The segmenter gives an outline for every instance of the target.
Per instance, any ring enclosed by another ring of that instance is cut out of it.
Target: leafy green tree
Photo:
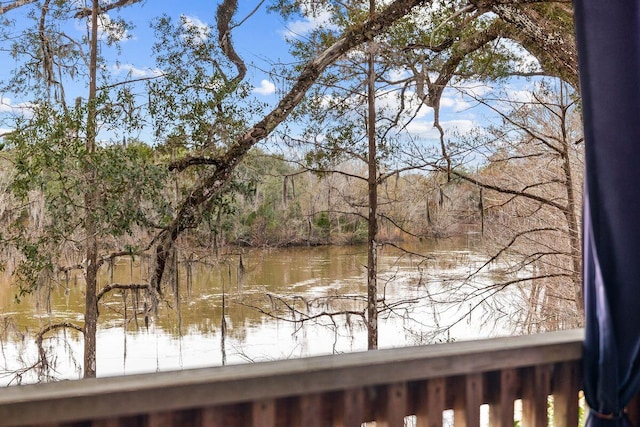
[[[66,2],[45,2],[33,5],[31,12],[35,26],[25,28],[20,38],[16,39],[12,50],[18,65],[10,78],[4,85],[4,89],[32,96],[30,114],[18,116],[11,132],[5,139],[14,167],[13,193],[23,204],[16,209],[4,241],[18,249],[23,257],[17,269],[20,296],[50,284],[51,278],[60,271],[78,268],[84,272],[86,286],[85,319],[83,327],[73,326],[84,333],[84,376],[92,378],[96,373],[96,334],[98,311],[97,273],[104,260],[119,254],[131,254],[138,250],[134,245],[119,246],[122,236],[131,235],[137,227],[146,226],[153,220],[149,217],[163,185],[164,170],[154,166],[148,151],[135,144],[124,148],[118,143],[102,143],[97,138],[102,124],[129,129],[138,125],[135,112],[130,110],[124,115],[122,111],[133,103],[125,84],[111,93],[98,89],[99,71],[99,46],[102,42],[98,29],[105,10],[97,0],[93,0],[89,9],[80,9]],[[89,30],[86,40],[71,40],[65,31],[68,16],[82,16]],[[78,97],[73,106],[69,105],[65,90],[69,81],[84,78],[88,89],[85,99]],[[36,223],[28,220],[33,198],[43,201],[42,219]],[[75,265],[67,265],[63,260],[72,248],[82,248],[84,260]],[[106,28],[108,36],[104,43],[115,43],[117,36]],[[48,331],[69,326],[57,324],[46,327]]]

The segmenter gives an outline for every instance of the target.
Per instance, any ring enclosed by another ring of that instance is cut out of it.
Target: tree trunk
[[[582,284],[582,263],[581,242],[577,210],[576,208],[577,204],[575,192],[575,183],[571,161],[570,151],[572,143],[567,136],[567,108],[563,104],[561,118],[563,150],[562,155],[562,166],[563,170],[567,201],[567,206],[563,213],[566,219],[568,228],[571,259],[573,269],[572,274],[572,278],[576,308],[582,313],[584,313],[584,302]],[[561,84],[561,98],[565,95]]]
[[[96,179],[96,174],[92,159],[94,153],[97,128],[96,117],[97,113],[96,98],[97,90],[98,20],[99,4],[98,0],[93,0],[91,19],[90,62],[90,75],[86,132],[86,150],[87,162],[85,172],[88,186],[84,196],[85,200],[85,210],[86,254],[87,261],[85,278],[86,284],[85,311],[84,340],[84,378],[92,378],[96,376],[96,336],[98,312],[97,307],[97,274],[99,266],[98,261],[97,229],[94,215],[96,204],[96,195],[94,191]]]
[[[367,287],[368,291],[367,308],[368,350],[376,349],[378,345],[378,320],[377,297],[377,244],[376,239],[378,226],[377,221],[377,170],[376,123],[375,82],[376,78],[375,69],[375,41],[371,40],[369,44],[368,75],[368,115],[367,120],[368,142],[368,200],[369,204],[368,225],[368,268]],[[375,13],[375,0],[370,0],[370,16],[373,17]]]
[[[537,58],[545,73],[556,76],[570,84],[575,90],[579,91],[577,50],[575,37],[573,29],[573,12],[571,4],[500,4],[497,0],[491,10],[497,14],[503,21],[508,23],[508,37],[519,43],[533,55]]]

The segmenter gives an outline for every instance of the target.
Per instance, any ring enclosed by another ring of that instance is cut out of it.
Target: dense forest
[[[491,292],[519,285],[527,289],[528,307],[523,307],[525,332],[573,327],[581,324],[580,225],[583,148],[571,3],[567,1],[518,1],[398,0],[387,2],[281,0],[257,3],[246,12],[235,0],[210,2],[209,24],[196,25],[184,14],[177,18],[150,11],[139,0],[111,1],[16,0],[0,4],[0,47],[9,68],[0,83],[0,239],[3,271],[19,300],[42,288],[53,287],[69,272],[81,272],[86,285],[84,322],[47,324],[37,335],[70,328],[84,335],[84,376],[96,376],[96,333],[101,298],[114,291],[142,290],[150,317],[157,313],[157,305],[171,294],[171,269],[177,260],[197,254],[214,262],[222,248],[366,244],[368,248],[366,315],[369,348],[377,348],[377,314],[380,310],[376,258],[379,245],[476,233],[480,237],[487,264],[502,263],[505,277],[491,286]],[[287,37],[289,61],[270,59],[270,70],[259,70],[276,83],[277,102],[259,99],[247,76],[259,68],[241,56],[234,41],[266,9],[284,23],[304,18],[317,24],[302,37]],[[150,25],[153,31],[152,68],[148,74],[122,73],[117,59],[135,28]],[[140,283],[97,284],[98,273],[116,259],[143,256],[149,263],[148,277]],[[469,128],[448,126],[473,108],[482,118]]]

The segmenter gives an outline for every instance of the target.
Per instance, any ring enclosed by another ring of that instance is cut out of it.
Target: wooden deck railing
[[[521,408],[516,411],[523,427],[540,427],[549,425],[548,414],[552,414],[553,427],[578,426],[578,401],[583,332],[579,330],[535,335],[317,357],[302,359],[161,373],[12,387],[0,390],[0,425],[67,426],[276,426],[359,426],[364,422],[375,421],[375,427],[412,425],[434,427],[443,425],[443,412],[449,409],[455,427],[475,427],[481,425],[481,405],[489,404],[489,426],[514,427],[514,401],[521,399]]]

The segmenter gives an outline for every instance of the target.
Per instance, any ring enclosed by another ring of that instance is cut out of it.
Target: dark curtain
[[[586,148],[585,204],[583,221],[584,231],[584,281],[586,324],[585,351],[585,396],[591,409],[587,425],[629,425],[623,409],[639,390],[640,378],[639,356],[640,350],[640,2],[636,0],[575,0],[574,5],[580,67],[580,76]]]

